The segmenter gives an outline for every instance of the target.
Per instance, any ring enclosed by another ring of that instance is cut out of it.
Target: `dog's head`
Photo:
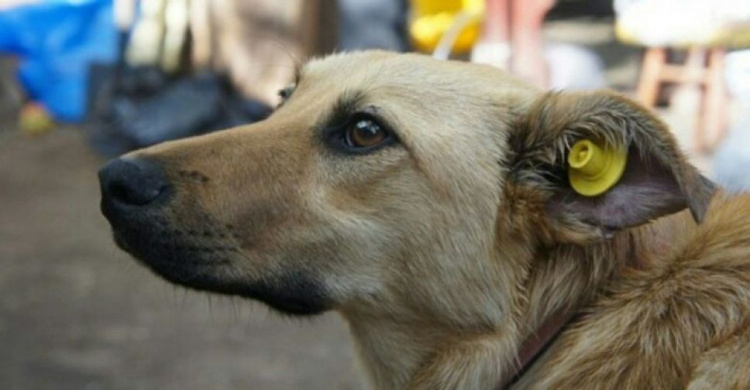
[[[262,300],[281,311],[299,314],[315,313],[334,308],[369,306],[388,310],[396,303],[429,312],[429,301],[455,305],[457,317],[465,304],[453,292],[473,290],[485,300],[472,305],[494,305],[495,281],[503,275],[503,253],[520,250],[508,246],[554,245],[559,242],[583,245],[605,239],[612,233],[688,207],[700,219],[712,189],[686,162],[665,127],[643,108],[611,93],[542,94],[498,70],[484,66],[432,60],[424,56],[366,52],[334,56],[310,62],[302,69],[296,83],[282,92],[283,102],[267,121],[145,149],[110,162],[100,173],[103,211],[112,225],[117,243],[164,278],[190,287]],[[602,196],[589,198],[574,193],[567,182],[565,157],[571,144],[580,138],[598,138],[630,149],[629,164],[619,184]]]

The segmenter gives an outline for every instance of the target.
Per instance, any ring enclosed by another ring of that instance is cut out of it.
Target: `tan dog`
[[[688,164],[664,124],[646,110],[620,96],[608,92],[544,94],[493,68],[462,63],[442,62],[416,55],[369,52],[333,56],[306,64],[295,84],[282,92],[285,101],[268,120],[257,124],[149,148],[114,161],[101,170],[103,212],[112,223],[116,242],[165,279],[194,288],[258,299],[288,314],[312,314],[335,309],[346,318],[372,382],[378,389],[489,389],[510,384],[518,388],[748,388],[750,384],[750,197],[713,196],[713,185]],[[618,184],[602,196],[591,198],[572,192],[566,176],[568,147],[581,138],[600,139],[629,149],[627,169]],[[532,364],[532,358],[566,321],[566,328]]]

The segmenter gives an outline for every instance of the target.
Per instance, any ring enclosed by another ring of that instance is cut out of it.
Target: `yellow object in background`
[[[568,156],[570,184],[576,192],[582,195],[591,197],[601,195],[613,187],[620,179],[624,172],[627,160],[627,155],[625,149],[616,149],[610,146],[584,139],[579,141],[571,148]]]
[[[472,18],[470,22],[460,32],[453,43],[452,51],[457,53],[468,52],[478,40],[481,32],[481,21],[485,12],[485,0],[411,0],[413,15],[409,30],[413,42],[418,51],[431,52],[435,50],[444,34],[450,29],[459,16]]]
[[[35,136],[50,132],[54,127],[54,123],[46,108],[39,104],[31,102],[25,105],[21,110],[19,114],[19,127],[22,132],[28,135]]]

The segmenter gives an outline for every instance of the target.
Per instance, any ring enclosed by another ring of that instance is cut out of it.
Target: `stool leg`
[[[726,132],[727,112],[728,99],[723,76],[723,72],[725,63],[725,50],[720,48],[715,48],[710,50],[708,62],[708,68],[706,78],[706,90],[703,102],[703,120],[701,124],[702,130],[698,137],[696,145],[699,151],[707,152],[715,147],[721,140]]]
[[[546,13],[554,4],[554,0],[513,0],[511,6],[511,36],[512,46],[511,69],[513,73],[539,87],[547,88],[549,79],[549,68],[544,55],[544,45],[542,33],[542,26]]]
[[[510,0],[486,0],[487,15],[484,23],[482,39],[473,47],[471,55],[473,62],[488,63],[499,67],[503,69],[510,69],[510,61],[512,54],[510,38],[510,24],[511,26],[510,11],[511,7]]]
[[[506,43],[510,41],[510,0],[486,0],[487,16],[484,25],[484,39],[492,43],[504,42]]]
[[[706,67],[708,55],[708,51],[704,48],[700,47],[692,47],[688,50],[686,60],[679,73],[679,87],[673,96],[680,94],[684,97],[686,96],[697,98],[687,101],[690,103],[689,110],[695,112],[694,119],[694,127],[693,131],[694,145],[697,151],[701,152],[701,143],[705,136],[705,128],[704,123],[707,114],[705,108],[705,101]]]
[[[637,91],[637,99],[643,104],[649,108],[653,108],[655,106],[660,84],[660,76],[663,68],[666,62],[666,49],[654,47],[652,48],[647,48],[645,52],[639,81]]]

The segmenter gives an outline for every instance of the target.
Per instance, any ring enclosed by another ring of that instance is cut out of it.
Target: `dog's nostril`
[[[159,165],[148,160],[138,159],[126,159],[120,158],[109,163],[99,171],[100,182],[103,200],[116,202],[129,205],[144,206],[153,202],[169,188],[168,182]]]

